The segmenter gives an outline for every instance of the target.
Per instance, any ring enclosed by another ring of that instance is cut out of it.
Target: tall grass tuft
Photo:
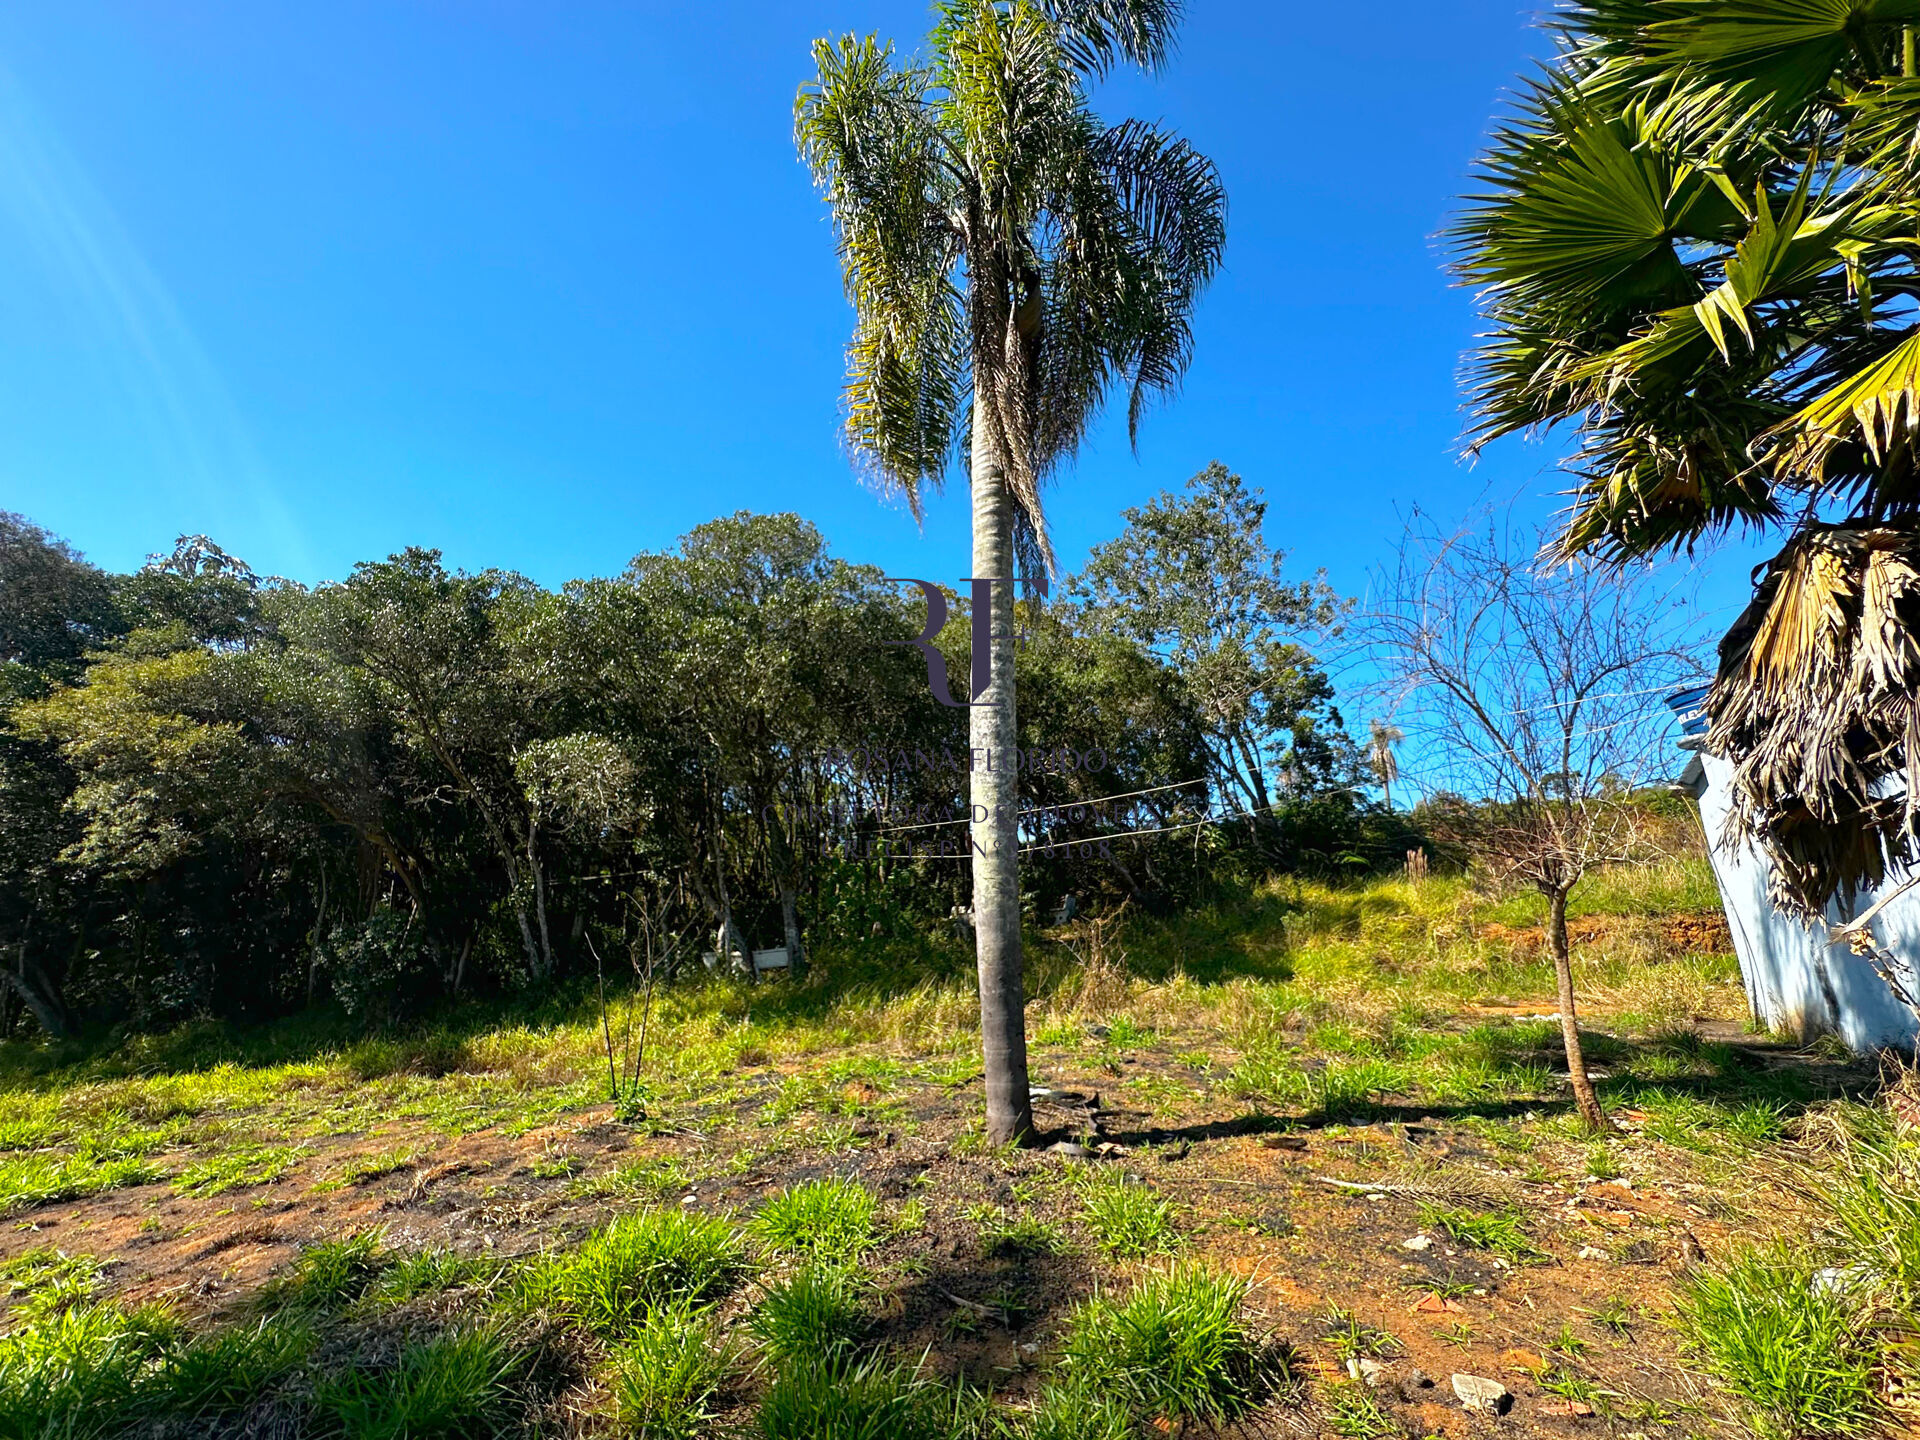
[[[1875,1349],[1862,1324],[1857,1303],[1844,1284],[1822,1284],[1809,1260],[1783,1247],[1740,1251],[1715,1269],[1696,1272],[1683,1285],[1676,1301],[1677,1319],[1686,1347],[1735,1399],[1755,1433],[1769,1440],[1860,1436],[1876,1429],[1881,1418],[1877,1397]]]
[[[1146,1184],[1129,1179],[1123,1172],[1098,1167],[1085,1169],[1074,1180],[1083,1205],[1085,1221],[1102,1247],[1115,1257],[1138,1257],[1173,1251],[1180,1242],[1172,1204]]]
[[[711,1403],[724,1383],[733,1361],[733,1350],[719,1339],[712,1311],[683,1301],[653,1308],[624,1344],[613,1352],[613,1387],[620,1425],[643,1440],[691,1440],[704,1434],[712,1418]]]
[[[750,1226],[759,1240],[775,1249],[792,1253],[808,1253],[828,1258],[856,1258],[876,1242],[877,1198],[864,1186],[852,1180],[814,1180],[792,1187],[765,1203]]]
[[[793,1365],[783,1370],[766,1392],[757,1417],[761,1440],[959,1440],[952,1399],[908,1367],[879,1357],[859,1359],[842,1356]]]
[[[873,1322],[866,1305],[867,1282],[850,1265],[828,1261],[814,1261],[800,1267],[789,1277],[767,1285],[762,1298],[748,1319],[747,1328],[765,1355],[776,1363],[838,1355],[851,1349],[866,1333]]]
[[[1126,1299],[1098,1298],[1079,1306],[1070,1319],[1061,1361],[1069,1378],[1084,1389],[1120,1398],[1141,1420],[1221,1425],[1247,1414],[1288,1374],[1284,1360],[1255,1334],[1243,1315],[1246,1284],[1209,1268],[1188,1265],[1149,1277]]]
[[[107,1434],[121,1428],[133,1413],[143,1372],[179,1340],[182,1333],[178,1319],[156,1306],[130,1311],[104,1304],[75,1306],[0,1338],[0,1435],[36,1440],[41,1436],[72,1440]]]
[[[446,1332],[405,1346],[392,1366],[376,1370],[349,1368],[322,1381],[314,1391],[315,1408],[344,1440],[469,1440],[498,1433],[506,1427],[511,1383],[520,1360],[500,1332],[482,1327]]]
[[[725,1220],[674,1210],[651,1209],[620,1217],[582,1243],[571,1255],[548,1261],[536,1282],[544,1294],[592,1330],[612,1340],[627,1337],[658,1306],[709,1299],[725,1291],[744,1269],[740,1238]]]

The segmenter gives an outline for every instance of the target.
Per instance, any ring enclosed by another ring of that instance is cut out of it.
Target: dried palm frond
[[[1914,777],[1920,744],[1920,533],[1914,527],[1854,522],[1807,527],[1769,564],[1752,601],[1721,643],[1719,668],[1708,706],[1707,749],[1733,764],[1729,837],[1757,841],[1773,861],[1770,895],[1781,908],[1811,919],[1837,897],[1846,902],[1920,859],[1920,791]]]

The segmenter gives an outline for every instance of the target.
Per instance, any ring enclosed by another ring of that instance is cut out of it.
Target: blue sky
[[[943,580],[968,569],[963,485],[931,504],[925,528],[857,484],[838,438],[837,392],[848,321],[826,218],[791,145],[791,104],[816,34],[874,30],[913,46],[929,15],[910,0],[594,4],[71,0],[15,4],[0,7],[0,498],[106,564],[127,569],[183,532],[205,532],[264,571],[313,583],[410,543],[440,546],[455,565],[514,567],[545,583],[608,571],[715,515],[742,508],[804,512],[846,557]],[[1101,111],[1164,119],[1217,159],[1231,196],[1227,265],[1197,318],[1197,360],[1181,398],[1149,419],[1137,459],[1117,422],[1105,424],[1048,498],[1063,561],[1117,532],[1120,511],[1219,458],[1267,491],[1271,540],[1356,591],[1414,503],[1448,517],[1491,495],[1550,512],[1553,448],[1507,443],[1470,468],[1459,461],[1458,359],[1474,328],[1470,297],[1449,284],[1436,240],[1501,92],[1546,42],[1514,0],[1388,1],[1371,9],[1193,0],[1178,62],[1165,77],[1108,83]],[[1733,599],[1746,564],[1723,556],[1715,596]]]

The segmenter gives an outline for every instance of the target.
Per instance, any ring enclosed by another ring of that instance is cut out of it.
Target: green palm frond
[[[873,37],[815,44],[818,78],[797,99],[796,139],[833,212],[856,331],[848,352],[847,425],[852,448],[917,507],[922,485],[937,484],[976,415],[1004,465],[1027,548],[1051,563],[1039,490],[1046,473],[1076,451],[1091,417],[1116,385],[1126,387],[1132,432],[1148,402],[1176,388],[1191,356],[1190,313],[1220,261],[1226,204],[1217,171],[1184,140],[1148,123],[1103,126],[1087,104],[1085,80],[1119,60],[1155,65],[1169,53],[1179,5],[1126,0],[944,0],[927,65],[903,65]]]

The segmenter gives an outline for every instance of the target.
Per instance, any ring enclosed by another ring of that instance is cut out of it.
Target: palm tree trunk
[[[980,997],[989,1144],[1027,1143],[1033,1131],[1024,1023],[1024,985],[1018,866],[1018,788],[1015,689],[1013,503],[1003,464],[985,418],[986,405],[975,404],[971,475],[974,577],[1007,577],[1008,583],[991,586],[991,682],[968,713],[972,759],[970,793],[973,821],[970,827],[974,922]]]
[[[1566,919],[1567,891],[1549,891],[1550,911],[1547,935],[1550,953],[1555,965],[1561,1026],[1570,1080],[1580,1116],[1590,1130],[1603,1133],[1613,1128],[1601,1106],[1587,1071],[1578,1030]]]

